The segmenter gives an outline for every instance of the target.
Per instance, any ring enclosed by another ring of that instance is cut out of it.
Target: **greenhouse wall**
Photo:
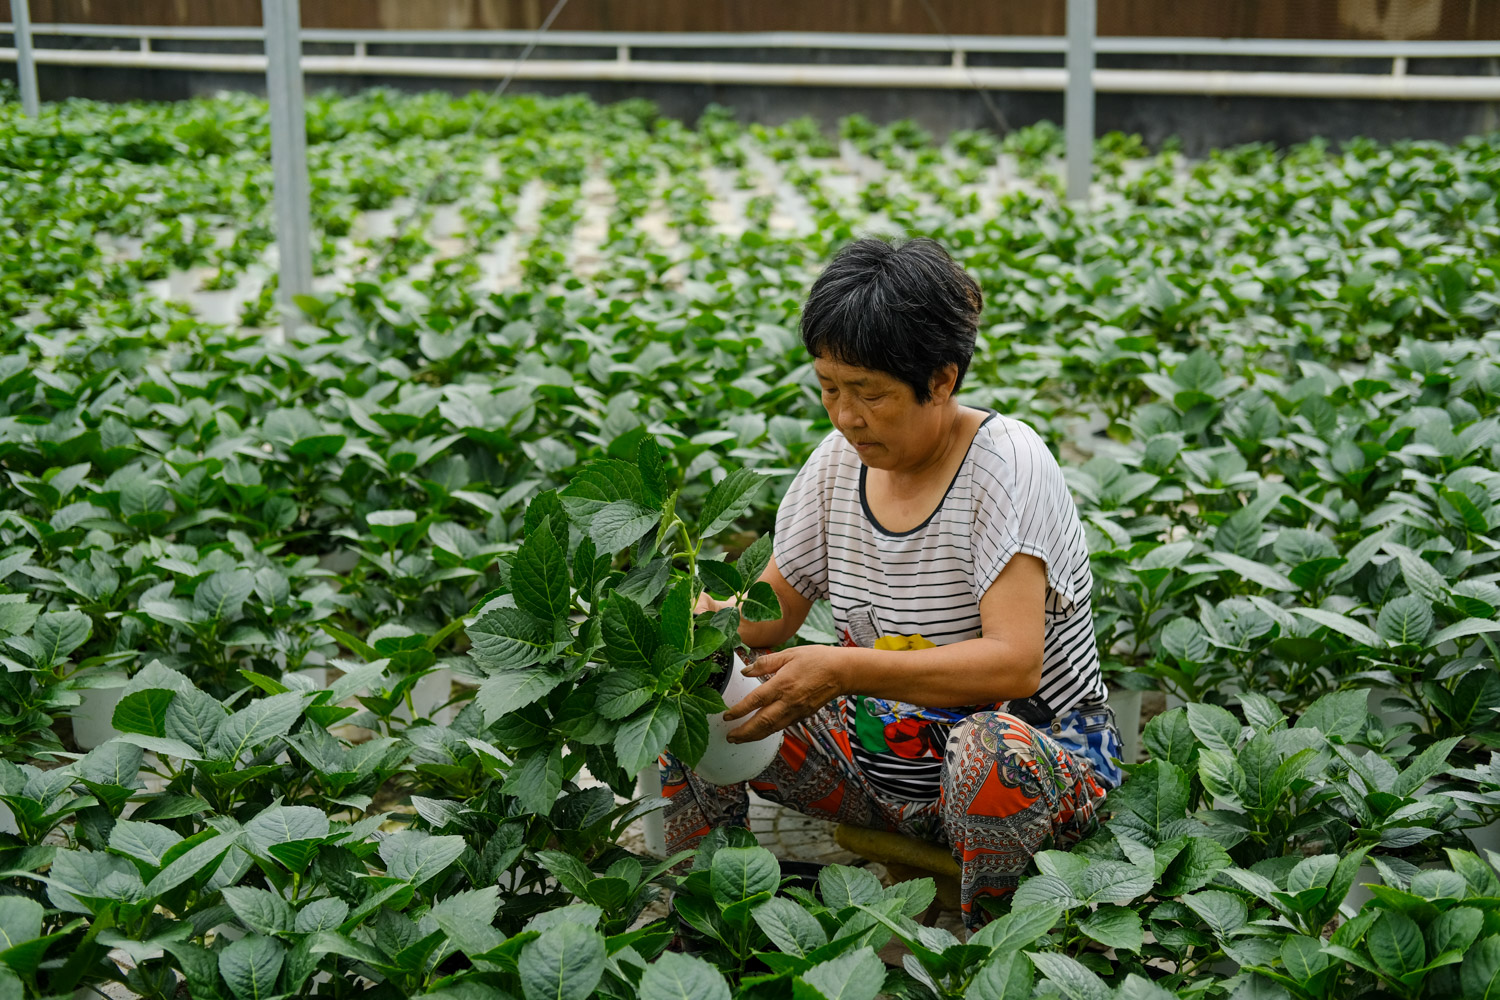
[[[1105,35],[1338,39],[1355,38],[1478,40],[1500,38],[1500,4],[1487,0],[1229,0],[1212,3],[1183,3],[1179,0],[1113,0],[1099,4],[1098,31]],[[554,26],[559,30],[679,31],[813,31],[929,33],[939,31],[922,0],[762,0],[758,2],[683,0],[570,0]],[[381,29],[511,29],[536,27],[552,6],[544,0],[376,0],[357,4],[332,0],[303,0],[303,19],[306,27]],[[223,26],[259,25],[261,0],[32,0],[31,11],[35,22]],[[928,0],[943,29],[956,34],[1009,35],[1062,35],[1066,0]],[[0,0],[0,19],[8,20],[9,0]]]

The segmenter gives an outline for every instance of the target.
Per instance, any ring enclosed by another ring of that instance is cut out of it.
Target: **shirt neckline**
[[[866,518],[875,530],[885,536],[895,538],[909,537],[926,528],[938,514],[942,508],[968,461],[975,442],[986,425],[998,415],[998,411],[985,407],[971,407],[988,413],[976,430],[965,452],[964,457],[944,493],[932,511],[920,524],[906,531],[893,531],[885,528],[874,514],[868,502],[867,491],[867,480],[868,466],[861,462],[860,467],[858,488],[860,504]]]

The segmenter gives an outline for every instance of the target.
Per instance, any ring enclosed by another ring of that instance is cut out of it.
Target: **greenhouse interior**
[[[0,998],[744,1000],[1476,1000],[1500,996],[1500,112],[1500,6],[1478,0],[906,2],[624,4],[601,0],[0,0]]]

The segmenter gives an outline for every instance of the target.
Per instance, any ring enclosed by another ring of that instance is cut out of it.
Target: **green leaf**
[[[1113,991],[1095,974],[1076,960],[1064,955],[1047,952],[1029,954],[1030,960],[1041,974],[1058,989],[1067,1000],[1113,1000]]]
[[[1293,613],[1313,621],[1319,625],[1347,636],[1364,645],[1376,649],[1384,648],[1385,641],[1373,630],[1367,626],[1343,615],[1320,609],[1298,607],[1289,609]]]
[[[600,680],[596,695],[595,708],[604,719],[619,720],[631,714],[651,697],[653,685],[648,675],[639,671],[626,669],[608,671]]]
[[[1146,725],[1143,735],[1143,742],[1152,757],[1186,770],[1195,769],[1198,751],[1196,738],[1188,722],[1185,708],[1175,708],[1156,716]]]
[[[1469,636],[1500,631],[1500,620],[1490,620],[1474,618],[1468,618],[1445,628],[1428,638],[1426,645],[1430,648],[1451,640]]]
[[[707,748],[710,734],[706,713],[692,698],[679,699],[679,725],[669,742],[669,747],[673,755],[689,766],[694,766],[700,761]]]
[[[515,796],[522,811],[529,814],[548,815],[560,795],[564,776],[561,745],[539,747],[518,757],[510,769],[501,788],[502,792]]]
[[[745,588],[745,581],[735,566],[721,561],[706,559],[700,559],[697,563],[696,568],[705,591],[714,597],[720,599],[727,599],[741,593]]]
[[[563,676],[540,669],[529,669],[504,671],[481,682],[474,699],[488,724],[492,725],[509,713],[532,703],[548,694],[565,680]]]
[[[1412,918],[1400,912],[1388,910],[1381,913],[1365,936],[1370,955],[1382,971],[1393,978],[1399,978],[1423,967],[1426,957],[1426,951],[1421,930]]]
[[[237,760],[243,754],[287,733],[300,718],[307,695],[293,691],[252,701],[244,708],[230,715],[219,724],[214,735],[213,752],[220,760]]]
[[[223,891],[223,899],[243,925],[254,933],[268,936],[292,930],[295,918],[291,905],[279,895],[268,890],[245,886],[226,887]]]
[[[92,631],[91,618],[81,611],[63,611],[43,614],[38,617],[32,627],[31,636],[40,651],[38,667],[50,668],[66,660],[68,656],[90,638]]]
[[[254,591],[254,574],[247,570],[236,569],[218,571],[201,581],[194,592],[193,605],[195,616],[198,621],[231,621],[240,617],[243,604]]]
[[[589,521],[588,534],[599,552],[609,554],[634,546],[647,531],[657,528],[662,516],[660,511],[626,500],[608,504],[596,512]]]
[[[592,928],[568,921],[548,928],[522,948],[518,961],[518,971],[526,1000],[588,1000],[603,976],[606,956],[603,937]]]
[[[153,897],[159,896],[206,871],[216,867],[225,854],[238,843],[238,834],[221,833],[196,844],[174,859],[146,885],[147,895]]]
[[[220,973],[237,1000],[261,1000],[277,995],[276,985],[285,957],[285,946],[272,938],[252,935],[232,943],[219,954],[218,963]]]
[[[763,581],[757,581],[751,585],[739,607],[740,613],[746,620],[754,622],[780,620],[783,614],[778,598],[770,584]]]
[[[1307,728],[1316,729],[1326,737],[1335,737],[1347,742],[1356,737],[1363,728],[1368,718],[1368,692],[1362,688],[1348,691],[1333,692],[1319,698],[1297,719],[1296,728],[1303,729]]]
[[[851,906],[873,904],[882,900],[883,892],[879,879],[866,869],[834,864],[824,867],[819,873],[819,893],[825,905],[836,912]]]
[[[1239,576],[1266,589],[1290,593],[1300,591],[1301,588],[1279,572],[1263,563],[1225,552],[1206,552],[1207,557],[1219,563]]]
[[[1080,921],[1079,928],[1086,936],[1108,947],[1120,951],[1139,952],[1144,943],[1144,932],[1140,915],[1134,910],[1115,905],[1105,905]]]
[[[400,879],[419,887],[443,872],[463,854],[466,846],[462,836],[434,836],[420,831],[406,830],[391,835],[379,842],[379,853],[386,866],[386,874],[390,877]]]
[[[152,688],[125,695],[116,706],[111,721],[113,727],[123,733],[135,733],[152,737],[166,737],[166,720],[168,707],[176,696],[171,690]]]
[[[0,896],[0,954],[40,936],[41,928],[45,910],[39,902],[19,896]]]
[[[827,935],[815,917],[799,904],[784,897],[776,896],[752,909],[752,917],[760,928],[781,951],[793,955],[804,956],[828,943]]]
[[[1403,578],[1411,591],[1432,603],[1447,603],[1448,587],[1441,574],[1418,554],[1405,546],[1389,542],[1383,547],[1398,558]]]
[[[613,743],[617,762],[627,773],[635,774],[659,757],[678,727],[680,718],[676,704],[665,699],[659,699],[647,705],[641,713],[621,723]]]
[[[704,539],[712,538],[748,510],[766,486],[767,480],[760,474],[748,469],[739,468],[732,471],[710,490],[704,501],[701,515],[699,536]]]
[[[612,666],[652,672],[654,658],[660,643],[656,624],[646,616],[640,605],[631,599],[617,593],[610,596],[605,606],[602,623],[606,649]]]
[[[1212,882],[1218,873],[1232,867],[1232,860],[1222,845],[1206,837],[1191,837],[1171,860],[1159,877],[1160,894],[1164,896],[1179,896],[1202,888]]]
[[[801,974],[797,981],[812,987],[821,1000],[873,1000],[880,993],[885,981],[886,967],[871,947],[863,947],[814,966]]]
[[[244,832],[251,850],[260,855],[269,854],[271,848],[278,845],[325,838],[330,835],[330,822],[323,810],[312,806],[287,806],[275,805],[263,809],[245,825]]]
[[[1322,951],[1322,942],[1308,936],[1297,934],[1291,934],[1284,940],[1280,953],[1281,960],[1289,976],[1301,982],[1307,982],[1327,968],[1331,962],[1330,957]]]
[[[668,592],[660,607],[661,638],[669,647],[684,652],[690,651],[692,637],[693,581],[684,577],[676,582]]]
[[[1232,753],[1238,746],[1243,728],[1239,720],[1226,710],[1216,705],[1193,702],[1185,706],[1189,727],[1200,742],[1208,748]]]
[[[1216,890],[1205,890],[1195,894],[1183,897],[1181,901],[1207,924],[1211,931],[1221,940],[1226,939],[1248,922],[1248,912],[1246,904],[1240,897],[1227,892]]]
[[[1459,976],[1464,1000],[1495,1000],[1500,997],[1500,935],[1491,935],[1481,939],[1469,949],[1459,967]]]
[[[742,552],[736,562],[735,567],[742,581],[758,581],[768,565],[773,553],[773,537],[768,533],[760,536]]]
[[[1430,601],[1415,594],[1407,594],[1388,602],[1381,608],[1376,625],[1377,631],[1386,641],[1400,645],[1421,645],[1432,629],[1433,617]]]
[[[1144,830],[1153,834],[1152,845],[1159,839],[1167,826],[1184,818],[1189,800],[1189,779],[1181,768],[1160,760],[1153,760],[1138,766],[1132,773],[1129,781],[1109,793],[1107,801],[1110,809],[1129,811],[1141,821]]]
[[[516,670],[530,666],[548,658],[551,653],[551,636],[535,618],[518,608],[496,608],[484,614],[465,630],[472,643],[470,655],[488,670]]]
[[[1034,975],[1031,962],[1027,955],[1017,952],[997,952],[985,962],[972,979],[970,995],[988,1000],[1029,1000],[1033,993]]]
[[[511,570],[511,588],[518,608],[531,615],[547,629],[555,622],[566,620],[571,604],[570,580],[563,550],[553,532],[544,528],[526,536],[519,548]]]
[[[729,1000],[730,992],[724,977],[716,968],[697,956],[667,951],[647,968],[641,977],[638,993],[639,1000]]]
[[[758,893],[775,891],[780,881],[780,865],[770,851],[759,847],[724,848],[714,853],[710,868],[712,893],[720,904],[727,904],[750,898]]]

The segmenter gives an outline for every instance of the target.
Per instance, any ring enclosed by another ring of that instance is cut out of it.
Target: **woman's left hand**
[[[728,734],[726,738],[731,744],[756,741],[812,715],[843,691],[840,666],[847,651],[839,647],[807,645],[761,655],[745,672],[746,677],[771,677],[724,713],[725,721],[733,721],[755,712],[754,717]]]

